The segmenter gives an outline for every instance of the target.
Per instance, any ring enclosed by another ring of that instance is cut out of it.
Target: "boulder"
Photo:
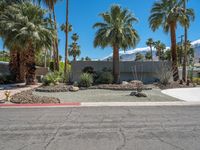
[[[144,93],[140,92],[133,92],[129,95],[131,96],[142,97],[146,97],[148,96]]]
[[[68,89],[70,90],[68,91],[75,92],[79,91],[79,87],[72,86]]]
[[[126,85],[130,83],[126,81],[122,81],[122,85]]]

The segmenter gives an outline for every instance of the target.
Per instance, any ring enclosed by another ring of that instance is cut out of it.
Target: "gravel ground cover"
[[[143,91],[147,96],[148,97],[143,97],[139,98],[134,96],[130,96],[131,92],[134,92],[132,91],[118,91],[114,90],[94,89],[89,89],[87,90],[81,90],[77,92],[63,92],[55,93],[37,92],[33,92],[34,95],[43,96],[52,96],[60,99],[61,103],[68,102],[156,102],[175,101],[179,101],[178,99],[162,94],[160,89],[156,89]]]

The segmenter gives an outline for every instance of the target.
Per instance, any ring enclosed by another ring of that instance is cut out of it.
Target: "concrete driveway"
[[[108,107],[74,108],[49,108],[10,109],[0,108],[0,150],[199,150],[200,144],[200,108],[196,106],[179,106],[163,107]]]
[[[182,100],[189,102],[200,102],[200,88],[181,88],[177,89],[172,89],[164,90],[161,92],[169,96]]]

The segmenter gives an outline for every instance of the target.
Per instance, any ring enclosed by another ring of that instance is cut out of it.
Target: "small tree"
[[[151,52],[147,52],[145,55],[145,59],[147,60],[151,60],[152,59],[152,55]]]
[[[166,45],[159,40],[159,41],[154,42],[154,46],[156,49],[157,50],[156,55],[158,56],[159,60],[163,60],[164,58],[163,59],[164,50],[166,49]]]
[[[149,56],[151,56],[152,61],[153,59],[153,52],[152,48],[154,44],[154,42],[152,38],[149,38],[146,43],[146,45],[150,47],[150,51],[151,51]]]
[[[73,56],[73,60],[76,61],[76,57],[79,56],[80,56],[81,53],[80,48],[80,47],[77,42],[79,38],[79,37],[77,33],[74,33],[71,38],[72,38],[73,42],[72,43],[69,47],[69,56]]]
[[[140,61],[144,59],[144,55],[142,55],[142,54],[138,52],[137,54],[136,52],[136,56],[135,61]]]

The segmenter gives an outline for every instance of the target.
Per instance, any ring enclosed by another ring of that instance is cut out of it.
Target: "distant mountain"
[[[132,50],[124,51],[126,52],[122,51],[119,52],[121,62],[122,61],[134,61],[136,56],[136,52],[137,54],[138,52],[144,55],[149,51],[150,51],[150,48],[148,47],[145,47],[141,48],[137,48]],[[198,62],[200,58],[200,39],[192,42],[191,42],[193,49],[194,47],[195,53],[195,61]],[[156,55],[156,50],[157,49],[153,48],[153,56],[154,60],[158,60],[157,56]],[[102,60],[111,60],[112,58],[112,52],[110,55],[103,58]],[[171,48],[169,47],[165,48],[167,49]]]

